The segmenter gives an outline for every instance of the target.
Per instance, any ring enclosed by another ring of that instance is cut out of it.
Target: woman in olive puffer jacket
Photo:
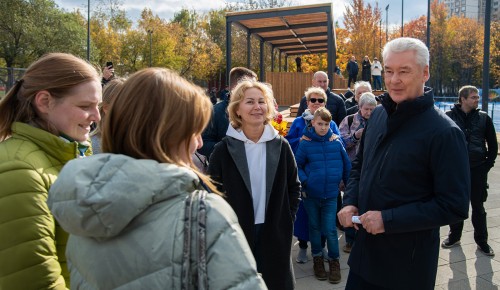
[[[100,78],[96,70],[85,61],[69,54],[53,53],[44,56],[32,64],[0,103],[0,273],[0,289],[66,289],[69,285],[69,274],[66,267],[65,248],[68,236],[54,220],[46,203],[49,189],[56,179],[62,166],[70,160],[90,153],[86,141],[89,137],[90,124],[100,120],[97,106],[101,98]]]

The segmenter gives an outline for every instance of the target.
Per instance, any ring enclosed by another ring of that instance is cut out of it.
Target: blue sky
[[[123,8],[126,10],[127,16],[135,21],[139,16],[141,11],[145,8],[151,8],[153,12],[165,19],[171,19],[176,12],[183,8],[194,9],[201,12],[224,7],[226,1],[232,1],[237,2],[237,0],[146,0],[142,1],[132,0],[120,0],[123,4]],[[383,22],[385,22],[385,7],[389,4],[388,22],[390,26],[401,24],[401,10],[402,2],[404,1],[404,21],[406,22],[427,14],[427,1],[419,0],[384,0],[379,1],[369,0],[364,0],[365,4],[370,3],[373,7],[377,2],[382,11]],[[345,6],[352,2],[349,0],[333,0],[329,1],[323,0],[293,0],[298,5],[303,5],[319,3],[332,3],[334,14],[334,19],[339,21],[340,25],[343,26],[342,21],[342,16],[345,10]],[[76,9],[86,11],[87,7],[87,0],[55,0],[56,5],[69,11]],[[91,0],[91,5],[97,0]]]

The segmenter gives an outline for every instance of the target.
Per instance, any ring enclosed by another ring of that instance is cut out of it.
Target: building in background
[[[449,17],[454,16],[465,17],[475,19],[480,22],[484,22],[485,8],[486,4],[486,0],[442,0],[440,1],[447,5]],[[491,21],[500,21],[500,0],[491,0]]]

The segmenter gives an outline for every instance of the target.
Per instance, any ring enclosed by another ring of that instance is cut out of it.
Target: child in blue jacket
[[[309,237],[311,244],[314,266],[315,277],[319,280],[326,280],[328,275],[329,283],[339,283],[341,279],[339,259],[339,247],[335,219],[336,215],[337,199],[339,192],[338,187],[342,179],[346,185],[351,167],[350,160],[339,138],[329,141],[333,133],[329,126],[332,116],[326,108],[320,108],[315,111],[313,120],[311,122],[312,127],[304,129],[304,135],[310,139],[300,142],[295,156],[304,193],[303,202],[309,218]],[[326,236],[329,261],[329,274],[326,273],[322,254],[321,233]]]

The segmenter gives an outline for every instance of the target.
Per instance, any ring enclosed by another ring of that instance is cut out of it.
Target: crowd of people
[[[32,64],[0,103],[0,289],[295,289],[291,251],[294,234],[300,243],[296,263],[307,263],[309,242],[315,278],[337,284],[342,280],[337,227],[345,231],[346,242],[342,250],[350,256],[346,289],[434,289],[440,244],[444,248],[459,246],[463,227],[471,203],[475,239],[479,251],[492,257],[495,253],[488,243],[485,207],[488,171],[494,166],[498,145],[491,117],[478,109],[478,88],[466,85],[460,90],[456,106],[446,114],[435,108],[432,89],[424,86],[429,77],[429,51],[421,41],[411,38],[398,38],[386,43],[382,53],[384,65],[365,56],[361,66],[362,80],[357,82],[359,67],[353,55],[348,65],[349,86],[354,85],[353,95],[345,100],[328,88],[328,74],[318,70],[300,101],[299,114],[284,137],[270,124],[278,112],[271,85],[258,81],[255,72],[241,66],[231,69],[228,88],[216,103],[216,88],[208,98],[204,90],[166,68],[146,68],[125,79],[115,77],[112,65],[104,68],[102,74],[82,59],[69,54],[49,53]],[[372,93],[371,77],[374,89],[380,91],[382,70],[387,91],[378,97]],[[440,243],[439,227],[450,225],[450,235]]]

